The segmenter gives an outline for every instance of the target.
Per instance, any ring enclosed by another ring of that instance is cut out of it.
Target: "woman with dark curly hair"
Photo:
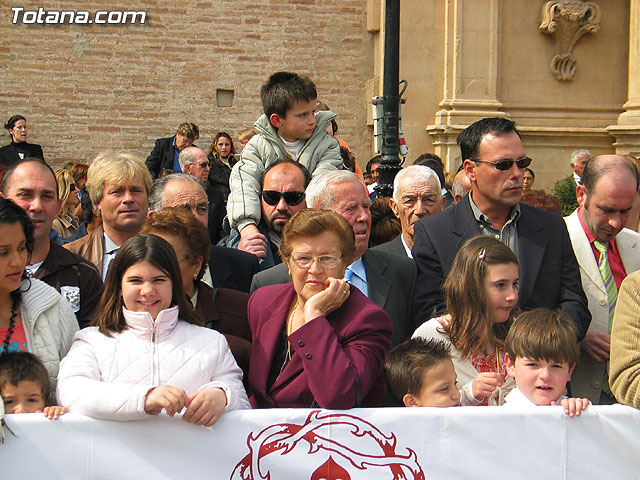
[[[10,144],[0,148],[0,165],[10,165],[24,158],[32,157],[44,160],[44,156],[41,146],[36,144],[31,144],[27,142],[27,126],[25,117],[18,115],[14,115],[4,124],[4,128],[8,131],[12,140]]]
[[[237,161],[235,157],[235,149],[232,138],[228,133],[222,131],[217,133],[210,147],[208,157],[211,164],[209,175],[209,181],[212,187],[222,192],[226,203],[230,191],[229,180],[231,170]]]
[[[33,231],[34,227],[24,210],[8,199],[0,198],[0,352],[9,351],[30,351],[40,358],[49,373],[52,389],[55,385],[60,360],[66,355],[72,343],[74,333],[78,330],[78,323],[70,306],[54,288],[39,280],[27,277],[25,270],[34,247]]]

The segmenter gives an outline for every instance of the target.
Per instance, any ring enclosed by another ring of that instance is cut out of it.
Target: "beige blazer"
[[[592,320],[588,330],[609,331],[609,315],[607,294],[594,254],[582,227],[576,210],[569,216],[565,220],[572,244],[580,269],[582,285],[588,301],[588,307],[592,315]],[[572,375],[571,384],[571,396],[576,397],[587,397],[594,405],[598,403],[607,363],[599,363],[587,355],[581,349],[579,361]],[[625,228],[616,237],[616,242],[627,276],[640,268],[640,234]]]

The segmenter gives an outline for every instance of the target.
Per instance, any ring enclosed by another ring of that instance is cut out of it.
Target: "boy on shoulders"
[[[286,72],[276,72],[269,79],[261,88],[261,97],[264,113],[254,125],[259,134],[254,136],[246,145],[242,152],[241,160],[234,166],[230,178],[230,187],[231,191],[228,202],[228,215],[231,227],[237,228],[243,240],[252,237],[265,237],[257,231],[257,226],[261,217],[260,195],[262,178],[265,170],[280,158],[290,158],[304,165],[312,175],[324,170],[342,169],[343,165],[338,142],[326,132],[329,122],[337,115],[329,111],[315,112],[317,93],[314,83],[308,77]]]

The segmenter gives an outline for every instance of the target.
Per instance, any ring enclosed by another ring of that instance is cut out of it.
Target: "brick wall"
[[[320,97],[339,115],[339,135],[351,145],[362,166],[370,157],[370,133],[366,125],[364,86],[373,71],[373,56],[365,27],[365,0],[226,0],[182,2],[171,1],[118,2],[24,1],[4,5],[0,11],[0,35],[4,40],[0,46],[0,119],[3,123],[13,114],[24,114],[30,127],[29,141],[41,144],[48,162],[89,161],[102,149],[128,150],[144,158],[149,154],[156,138],[171,135],[182,121],[194,121],[201,129],[200,147],[207,150],[217,130],[224,129],[236,137],[239,131],[251,125],[262,114],[258,90],[271,72],[287,70],[309,75],[316,83]],[[145,25],[13,25],[11,5],[34,11],[40,6],[47,10],[146,10],[147,18]],[[217,107],[216,89],[234,90],[233,107]],[[2,135],[0,144],[9,143],[9,137]]]

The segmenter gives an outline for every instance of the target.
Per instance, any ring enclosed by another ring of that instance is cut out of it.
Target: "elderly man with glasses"
[[[258,227],[259,232],[251,234],[242,239],[237,230],[233,230],[224,245],[256,255],[260,260],[260,269],[264,270],[282,262],[278,252],[281,241],[281,235],[285,225],[292,216],[299,211],[307,208],[304,192],[311,179],[311,175],[302,164],[288,159],[280,159],[266,169],[262,180],[261,203],[261,220]]]
[[[519,307],[524,310],[539,307],[558,309],[570,316],[577,326],[580,340],[585,335],[591,319],[581,282],[579,269],[564,222],[561,217],[520,203],[524,171],[532,162],[526,155],[520,135],[513,122],[504,118],[485,118],[474,123],[461,132],[457,141],[461,148],[464,170],[471,184],[471,192],[457,204],[439,214],[420,219],[415,225],[413,255],[418,268],[418,280],[416,286],[416,301],[420,318],[427,319],[442,311],[443,303],[442,282],[448,273],[458,249],[467,240],[478,235],[490,235],[502,241],[514,251],[519,260]]]
[[[223,193],[209,185],[208,177],[210,172],[211,164],[203,150],[194,146],[183,148],[179,155],[178,160],[183,173],[195,176],[205,187],[205,192],[207,197],[209,210],[208,217],[208,226],[211,242],[215,245],[223,236],[223,221],[226,214],[226,209]]]

